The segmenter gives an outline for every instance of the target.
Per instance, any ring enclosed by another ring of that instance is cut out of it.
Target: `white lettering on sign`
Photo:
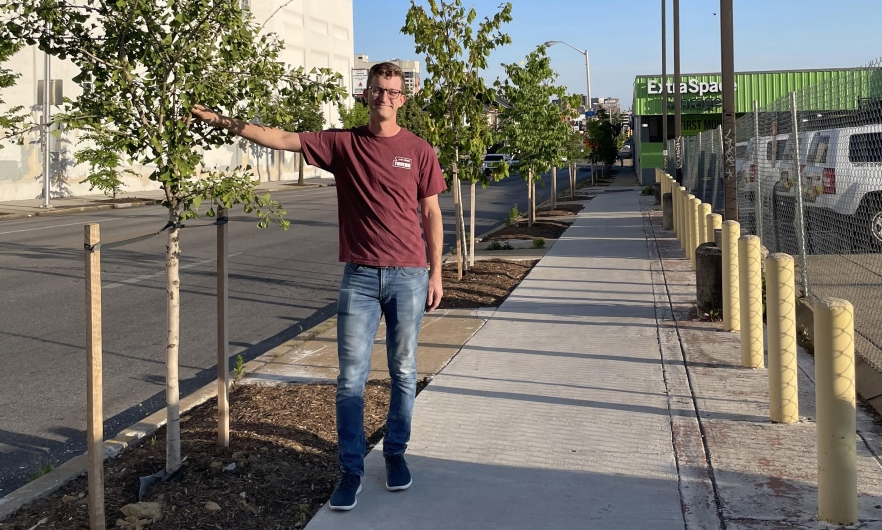
[[[684,94],[688,93],[693,94],[703,95],[707,93],[722,93],[722,82],[712,82],[700,81],[696,78],[692,78],[680,83],[680,93]],[[670,82],[664,87],[661,82],[650,78],[647,83],[647,93],[650,95],[659,95],[663,93],[663,88],[667,89],[668,94],[674,94],[674,83]],[[737,82],[734,87],[737,91]]]

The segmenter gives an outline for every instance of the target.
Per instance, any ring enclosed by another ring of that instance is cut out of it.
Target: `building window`
[[[250,10],[251,1],[249,0],[240,0],[240,6],[242,10]]]

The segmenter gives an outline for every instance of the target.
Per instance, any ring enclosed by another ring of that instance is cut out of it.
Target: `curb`
[[[77,478],[86,474],[88,467],[88,453],[83,453],[61,464],[50,472],[9,493],[0,499],[0,523],[15,514],[24,506],[43,497],[50,495]],[[112,439],[104,440],[104,459],[114,458],[127,448],[136,445],[140,441],[155,432],[167,422],[166,409],[163,408],[132,425],[124,429]],[[310,340],[319,334],[337,325],[335,315],[309,329],[244,365],[244,373],[251,372],[267,364],[272,357],[263,361],[259,360],[279,349]],[[194,408],[217,396],[217,379],[180,400],[180,412],[182,416]],[[231,373],[231,383],[235,384],[237,380]]]
[[[87,205],[80,207],[68,207],[55,209],[41,210],[36,210],[31,213],[22,212],[16,213],[0,214],[0,221],[48,216],[63,215],[69,213],[77,213],[134,207],[160,204],[163,199],[140,199],[134,198],[129,202],[123,203],[101,204]],[[289,191],[289,189],[308,189],[328,187],[335,187],[335,184],[326,183],[297,185],[284,185],[288,188],[270,191],[270,193],[277,191]]]
[[[0,220],[9,220],[38,217],[64,215],[70,213],[78,213],[104,210],[142,206],[158,204],[161,200],[153,199],[138,199],[125,203],[102,204],[96,205],[88,205],[80,207],[74,207],[34,211],[33,213],[20,213],[0,214]]]

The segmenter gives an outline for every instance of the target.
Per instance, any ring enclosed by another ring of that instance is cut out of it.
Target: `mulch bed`
[[[561,236],[571,223],[552,220],[543,220],[537,217],[536,223],[535,221],[532,227],[528,227],[526,221],[519,222],[518,225],[510,225],[494,233],[483,241],[501,241],[519,239],[532,239],[536,238],[551,239],[556,239]]]
[[[581,204],[556,204],[554,210],[550,209],[550,207],[537,209],[537,216],[540,217],[569,216],[579,212],[583,207]],[[557,199],[557,203],[559,203],[565,199]],[[578,199],[582,201],[586,199]]]
[[[464,274],[462,280],[458,279],[457,266],[455,262],[445,264],[442,270],[442,277],[444,293],[439,309],[466,308],[477,308],[499,306],[506,299],[538,261],[509,261],[502,259],[476,261],[474,267]]]
[[[182,482],[153,486],[145,502],[159,502],[162,512],[161,520],[144,527],[149,530],[172,529],[209,529],[240,530],[301,529],[329,498],[338,477],[335,413],[335,386],[327,384],[272,387],[234,386],[230,396],[231,438],[230,448],[220,448],[216,442],[216,400],[209,401],[182,416],[182,456],[186,457]],[[105,463],[105,505],[107,528],[117,528],[117,521],[125,517],[120,510],[124,505],[137,502],[138,478],[162,470],[165,459],[165,431],[163,427],[139,446],[125,451],[118,457]],[[55,494],[30,504],[12,518],[0,524],[1,530],[89,530],[86,477],[80,477]],[[369,445],[381,443],[389,399],[389,381],[368,382],[365,394],[365,428]],[[418,383],[418,392],[427,385],[424,379]],[[207,503],[215,503],[214,510],[207,508]]]
[[[105,203],[118,203],[122,204],[127,203],[137,203],[154,202],[158,202],[153,199],[149,199],[129,197],[130,198],[113,198],[103,199],[96,202]]]

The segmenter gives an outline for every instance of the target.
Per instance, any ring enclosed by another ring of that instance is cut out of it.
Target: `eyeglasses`
[[[369,87],[370,92],[372,96],[377,97],[384,93],[388,95],[390,99],[394,99],[401,95],[402,91],[395,89],[388,89],[377,87]]]

